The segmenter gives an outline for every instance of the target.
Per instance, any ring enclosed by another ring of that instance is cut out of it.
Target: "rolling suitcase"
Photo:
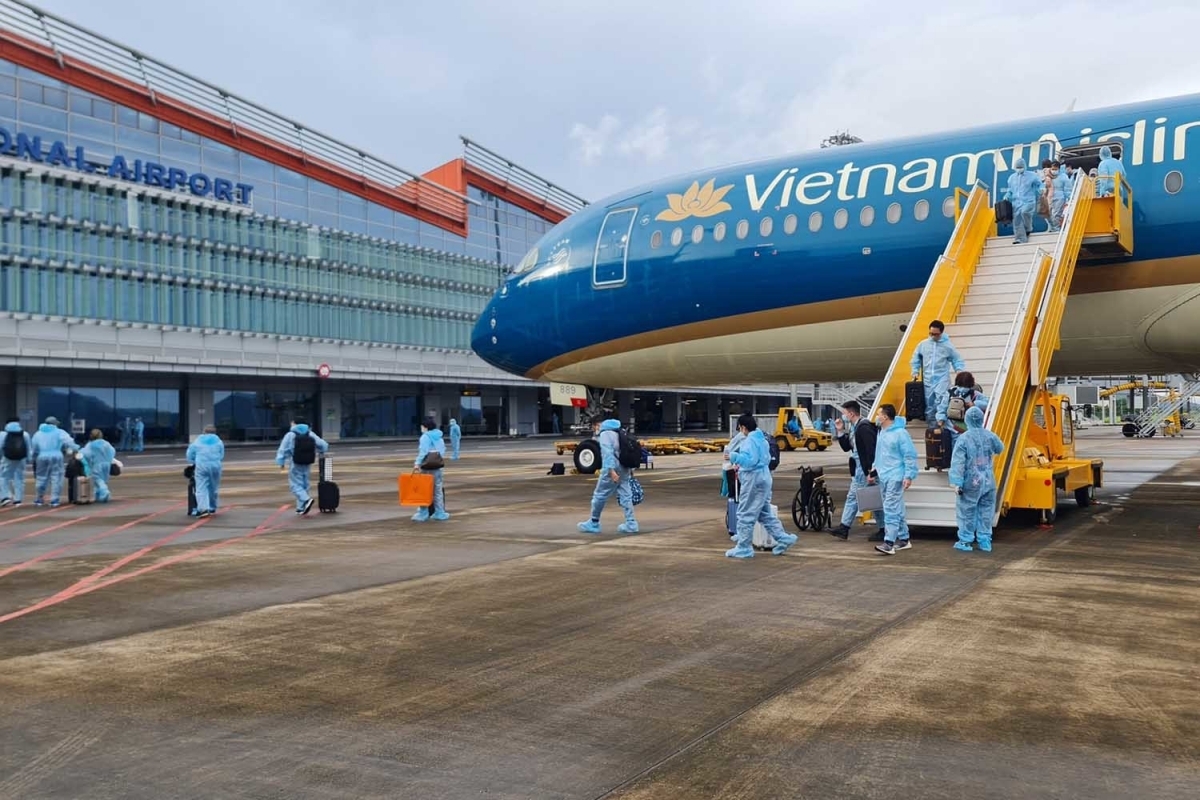
[[[735,537],[737,532],[738,488],[738,484],[735,472],[731,470],[726,472],[726,475],[729,488],[729,496],[727,500],[727,505],[725,517],[725,525],[727,532],[730,537]]]
[[[75,496],[73,502],[79,505],[86,505],[94,503],[94,487],[89,477],[78,477],[73,479],[75,486]]]
[[[184,469],[183,473],[188,482],[187,487],[187,512],[188,516],[198,516],[198,507],[196,493],[196,485],[194,475],[195,470],[194,466],[190,465]]]
[[[926,457],[926,469],[936,469],[940,471],[949,468],[951,463],[953,444],[949,427],[942,425],[927,429],[925,435]]]
[[[326,457],[319,459],[317,494],[317,503],[320,513],[333,513],[337,511],[340,504],[340,490],[337,484],[332,479],[332,460]]]
[[[926,408],[924,386],[923,381],[910,381],[905,384],[905,408],[904,415],[907,420],[925,419],[926,415]]]

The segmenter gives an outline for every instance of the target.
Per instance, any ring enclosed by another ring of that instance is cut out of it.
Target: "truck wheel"
[[[1091,505],[1092,501],[1092,487],[1090,486],[1077,488],[1074,493],[1077,504],[1080,508],[1085,508]]]
[[[809,452],[814,452],[818,449],[818,445],[816,441],[810,439],[805,443],[805,447]]]
[[[589,475],[596,473],[601,463],[601,456],[598,442],[592,439],[588,439],[581,442],[576,448],[573,455],[575,467],[579,473]]]
[[[825,451],[828,447],[823,445],[818,445],[817,450],[820,451]]]
[[[1041,522],[1045,525],[1052,525],[1055,523],[1057,516],[1057,511],[1056,507],[1051,509],[1044,509],[1041,513]]]
[[[775,439],[777,446],[781,452],[784,451],[791,451],[792,449],[789,439],[785,436],[777,436]]]

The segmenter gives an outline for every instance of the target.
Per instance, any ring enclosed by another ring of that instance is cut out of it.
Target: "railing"
[[[588,205],[588,201],[558,186],[464,136],[460,136],[464,149],[464,160],[468,166],[473,167],[530,196],[536,200],[570,214],[582,209]]]
[[[20,0],[0,0],[0,39],[6,36],[23,48],[31,44],[52,54],[61,67],[70,66],[96,75],[98,70],[146,92],[153,103],[173,105],[190,112],[197,109],[228,124],[236,134],[256,133],[318,161],[391,190],[401,189],[413,201],[454,219],[465,218],[466,197],[379,158],[179,70]]]
[[[1137,425],[1139,433],[1144,435],[1157,428],[1160,424],[1179,411],[1191,398],[1200,392],[1200,381],[1193,381],[1183,384],[1178,390],[1170,388],[1167,399],[1144,410],[1132,420]]]
[[[1118,174],[1114,182],[1114,220],[1118,242],[1127,253],[1131,253],[1133,249],[1133,195],[1131,187],[1127,181],[1124,174]]]
[[[976,182],[944,251],[938,260],[906,328],[884,381],[877,392],[871,419],[881,404],[893,404],[900,413],[904,413],[904,386],[910,374],[909,363],[918,345],[927,336],[927,324],[936,318],[948,324],[954,321],[972,281],[988,237],[993,229],[993,215],[991,211],[988,185]]]
[[[1048,376],[1052,355],[1061,345],[1061,323],[1065,310],[1067,298],[1084,236],[1095,189],[1095,182],[1086,175],[1076,179],[1072,195],[1064,207],[1064,217],[1053,255],[1054,266],[1047,289],[1037,311],[1037,327],[1032,342],[1029,381],[1032,385],[1040,385]]]

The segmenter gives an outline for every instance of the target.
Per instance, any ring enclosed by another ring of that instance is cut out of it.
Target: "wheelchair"
[[[792,501],[792,519],[800,530],[812,530],[816,531],[828,529],[832,526],[835,507],[826,486],[822,467],[815,468],[801,467],[801,484]]]

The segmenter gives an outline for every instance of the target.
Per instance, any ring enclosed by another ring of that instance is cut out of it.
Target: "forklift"
[[[805,449],[811,452],[823,451],[832,445],[833,439],[831,434],[816,429],[807,410],[801,406],[793,408],[780,408],[777,414],[774,436],[780,451]]]

